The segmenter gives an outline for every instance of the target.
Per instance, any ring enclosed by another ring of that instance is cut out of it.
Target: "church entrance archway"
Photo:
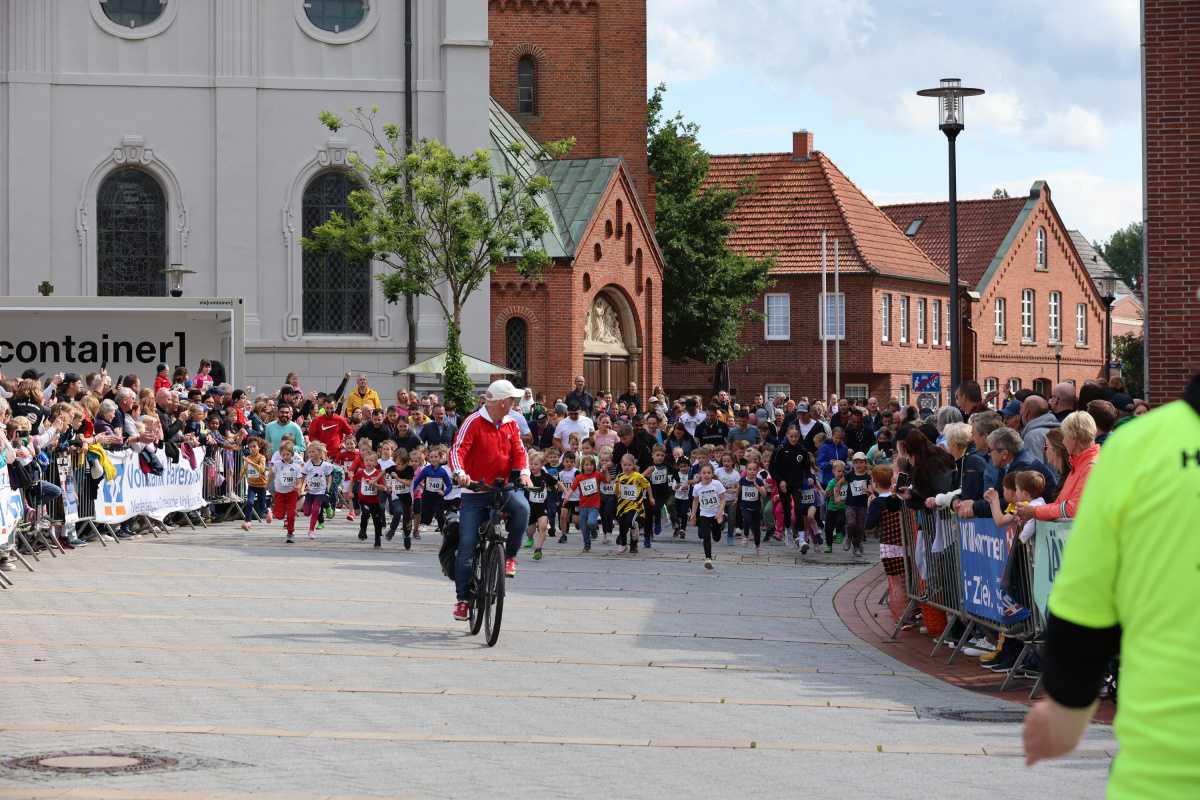
[[[641,352],[637,323],[627,300],[618,291],[600,290],[589,307],[585,322],[583,374],[588,387],[592,392],[609,391],[619,395],[625,390],[630,382],[638,380],[638,368]]]

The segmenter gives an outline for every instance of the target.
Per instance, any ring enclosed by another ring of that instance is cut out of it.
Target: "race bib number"
[[[717,493],[707,492],[700,495],[700,501],[699,505],[701,510],[714,511],[721,506],[721,496]]]
[[[622,484],[620,490],[620,496],[622,500],[635,501],[639,498],[640,494],[639,488],[635,485],[631,484]]]
[[[281,486],[283,491],[291,491],[294,487],[296,483],[296,476],[289,472],[283,472],[278,477],[279,486]]]
[[[307,478],[306,483],[306,492],[309,494],[324,494],[326,490],[326,485],[325,476],[318,474],[314,474]]]
[[[651,483],[657,485],[665,484],[668,479],[668,471],[664,468],[657,468],[652,471],[651,478]]]
[[[852,481],[850,484],[850,494],[857,497],[867,493],[867,481]]]
[[[600,490],[601,494],[606,495],[615,495],[615,484],[611,482],[600,482]]]
[[[810,489],[806,489],[801,492],[801,502],[807,504],[814,504],[814,491]]]
[[[743,485],[741,491],[741,499],[746,502],[755,502],[759,500],[759,491],[757,486],[752,485]]]
[[[386,480],[389,491],[394,497],[407,493],[407,488],[401,480],[393,476],[389,476]]]
[[[377,495],[377,488],[375,484],[364,480],[360,482],[360,491],[363,496],[373,496]]]
[[[847,487],[844,483],[841,487],[835,487],[834,497],[836,503],[844,503],[847,496]]]
[[[247,464],[247,474],[248,478],[252,478],[256,479],[260,477],[260,473],[257,467],[251,464]]]
[[[588,496],[596,494],[598,490],[597,481],[593,478],[581,480],[579,488],[583,495]]]
[[[437,494],[440,494],[444,492],[444,481],[440,478],[429,477],[425,480],[424,484],[426,491]]]
[[[529,502],[535,504],[544,504],[546,500],[547,494],[546,488],[539,488],[531,489],[529,493]]]

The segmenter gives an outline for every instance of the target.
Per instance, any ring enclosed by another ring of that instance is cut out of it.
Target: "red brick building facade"
[[[1070,380],[1080,386],[1085,380],[1103,376],[1105,306],[1071,237],[1052,202],[1050,186],[1040,181],[1034,184],[1027,197],[959,201],[959,275],[974,293],[967,308],[963,342],[963,376],[977,380],[987,391],[1007,386],[1012,390],[1031,389],[1047,396],[1054,382]],[[882,207],[892,220],[938,265],[948,269],[948,205],[944,203],[916,203]],[[1058,358],[1056,344],[1061,344],[1061,362]]]
[[[517,370],[521,381],[551,398],[567,394],[576,375],[584,375],[592,392],[608,389],[619,395],[633,381],[647,390],[662,382],[661,297],[663,262],[653,235],[653,194],[647,166],[646,53],[646,0],[489,0],[494,159],[508,141],[522,140],[527,146],[573,136],[577,141],[567,160],[520,165],[543,172],[555,186],[546,206],[556,228],[545,244],[555,264],[537,282],[525,281],[513,267],[501,267],[491,280],[492,361]]]
[[[1175,399],[1200,366],[1200,267],[1197,263],[1196,244],[1200,236],[1200,161],[1196,137],[1200,134],[1200,73],[1195,66],[1200,62],[1200,4],[1175,0],[1143,0],[1143,81],[1145,168],[1145,294],[1147,329],[1147,396],[1155,405]]]
[[[829,295],[828,385],[830,393],[836,393],[834,342],[840,337],[842,395],[864,399],[870,396],[916,400],[910,385],[912,371],[949,371],[947,276],[888,219],[823,153],[812,149],[813,135],[803,131],[794,135],[792,152],[749,155],[720,155],[711,157],[709,182],[730,188],[751,177],[756,191],[741,200],[730,219],[738,226],[728,243],[738,252],[757,257],[775,255],[774,284],[753,306],[767,319],[747,322],[740,338],[747,355],[729,365],[730,388],[747,398],[766,391],[816,397],[822,393],[820,309],[821,279],[821,232],[826,231]],[[665,366],[668,393],[711,393],[714,367],[690,362]],[[833,280],[835,239],[839,245],[839,289],[844,307],[844,325],[838,325]]]

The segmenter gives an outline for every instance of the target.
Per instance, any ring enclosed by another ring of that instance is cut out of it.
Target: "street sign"
[[[940,393],[941,389],[939,372],[913,372],[911,377],[912,391],[920,393]]]

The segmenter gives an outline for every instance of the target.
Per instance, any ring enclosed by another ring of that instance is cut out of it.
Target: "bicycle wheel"
[[[471,598],[469,602],[469,633],[473,636],[478,634],[483,625],[484,617],[481,604],[484,594],[481,576],[482,555],[477,548],[475,556],[470,583]]]
[[[504,584],[505,580],[503,548],[498,542],[494,542],[487,548],[483,576],[487,587],[485,604],[483,609],[485,641],[488,647],[494,646],[499,639],[504,599]]]

